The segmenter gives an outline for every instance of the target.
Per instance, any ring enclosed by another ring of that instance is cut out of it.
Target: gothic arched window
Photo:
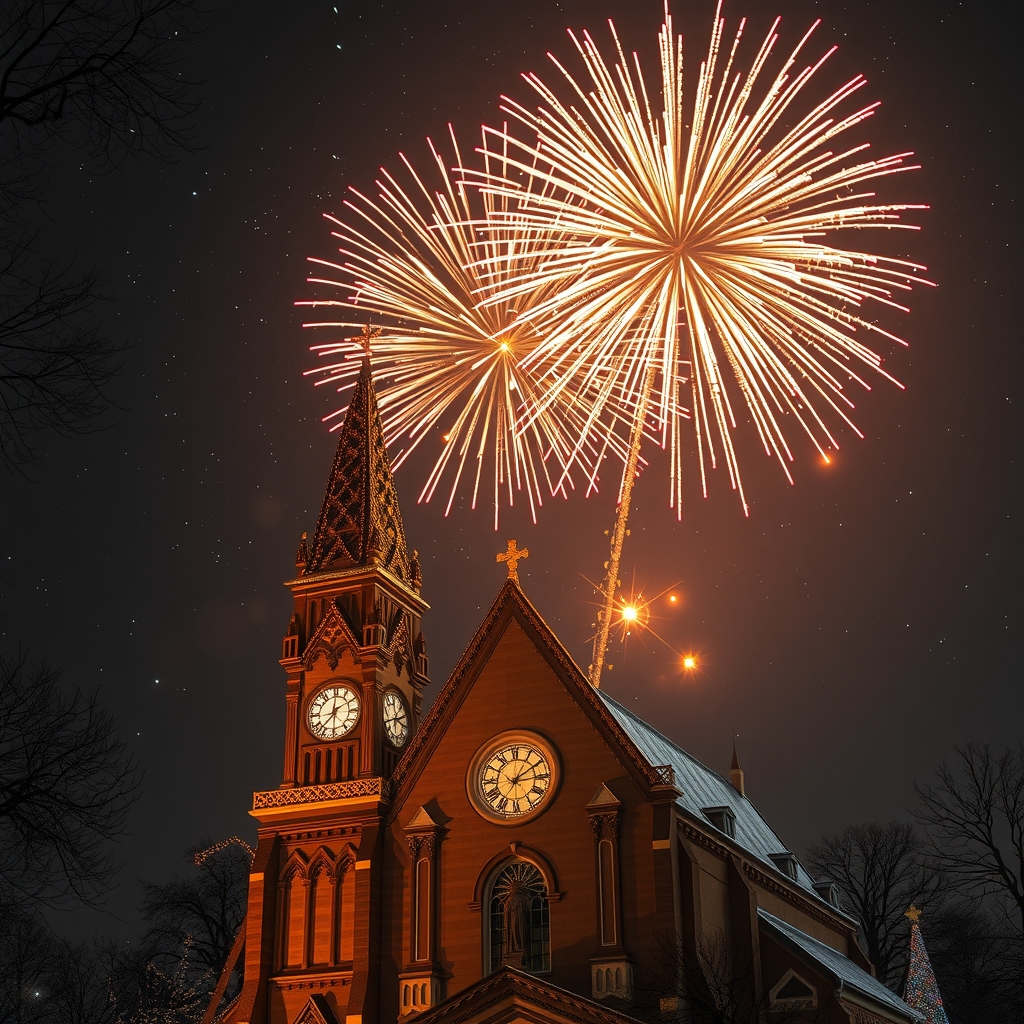
[[[510,863],[497,874],[491,886],[489,903],[490,971],[507,965],[532,973],[546,972],[551,969],[549,910],[543,877],[539,869],[531,863],[519,860]]]

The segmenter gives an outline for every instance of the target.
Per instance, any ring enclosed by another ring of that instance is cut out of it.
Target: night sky
[[[425,136],[443,137],[450,120],[468,145],[482,120],[498,121],[501,91],[527,98],[520,71],[548,71],[545,50],[572,57],[564,29],[589,27],[603,45],[609,15],[651,75],[662,1],[412,0],[212,4],[188,67],[201,79],[200,151],[169,166],[141,158],[99,177],[71,164],[54,172],[46,236],[56,248],[100,268],[111,299],[103,311],[108,332],[129,344],[115,394],[121,409],[102,433],[48,442],[40,466],[1,478],[0,621],[4,642],[48,658],[84,689],[99,688],[146,771],[121,854],[126,866],[106,915],[68,918],[69,928],[134,932],[139,879],[160,880],[181,869],[188,845],[238,834],[252,840],[251,792],[280,783],[285,678],[277,662],[291,604],[286,588],[300,532],[314,527],[335,444],[320,419],[338,403],[301,376],[312,361],[293,301],[307,296],[305,256],[332,254],[321,213],[339,209],[347,186],[370,190],[379,165],[395,166],[399,149],[426,166]],[[604,688],[713,768],[726,771],[735,728],[750,796],[794,851],[849,823],[907,816],[914,784],[965,740],[1017,743],[1021,734],[1021,466],[1022,350],[1019,324],[1021,135],[1014,4],[728,2],[728,20],[751,14],[751,47],[779,12],[786,53],[816,16],[824,18],[813,51],[840,44],[824,83],[835,86],[862,70],[882,108],[867,131],[877,155],[912,148],[924,165],[890,194],[932,205],[909,247],[940,287],[913,293],[911,315],[886,321],[911,344],[885,363],[907,390],[881,384],[857,400],[864,441],[846,432],[837,462],[826,470],[798,437],[795,487],[745,434],[741,450],[751,510],[747,519],[720,469],[703,501],[693,462],[682,524],[668,507],[667,472],[658,456],[639,482],[622,575],[654,593],[674,586],[681,602],[656,606],[656,629],[677,649],[698,652],[701,671],[685,678],[665,646],[637,641],[612,652]],[[599,578],[612,518],[612,493],[547,502],[536,527],[518,506],[494,533],[489,512],[414,503],[428,464],[421,457],[396,475],[410,544],[421,552],[434,697],[505,577],[494,556],[512,536],[531,553],[519,569],[525,591],[585,668],[594,595],[584,577]],[[675,3],[692,71],[705,50],[713,2]]]

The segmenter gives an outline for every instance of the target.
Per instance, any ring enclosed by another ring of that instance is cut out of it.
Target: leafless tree
[[[48,996],[48,972],[55,954],[57,944],[39,917],[20,908],[9,906],[0,911],[0,1021],[13,1024],[39,1024],[46,1020]]]
[[[929,955],[950,1020],[958,1024],[989,1024],[995,1020],[1003,1024],[1022,1024],[1024,1020],[1024,945],[1018,936],[1007,930],[1005,919],[973,902],[950,901],[935,914],[929,914],[922,922]]]
[[[994,897],[1009,909],[1024,940],[1024,746],[996,754],[989,743],[972,743],[956,749],[957,759],[952,766],[945,762],[936,770],[936,782],[915,786],[920,802],[919,821],[925,826],[934,860],[966,894],[976,897]]]
[[[121,346],[104,338],[99,328],[99,294],[95,272],[76,272],[69,263],[40,253],[34,221],[44,200],[52,167],[72,152],[96,171],[112,167],[124,156],[145,153],[164,158],[194,146],[195,84],[181,72],[183,50],[195,32],[193,0],[5,0],[0,5],[0,462],[10,468],[33,460],[39,431],[78,432],[95,423],[98,415],[111,407],[108,386],[119,369],[115,355]]]
[[[846,908],[859,919],[864,949],[882,981],[895,990],[901,982],[907,947],[907,923],[903,915],[912,903],[935,905],[943,887],[942,875],[930,867],[925,856],[926,843],[912,824],[893,821],[884,825],[874,823],[853,825],[809,848],[808,861],[818,878],[836,883],[842,891]]]
[[[148,925],[146,942],[156,959],[166,967],[181,960],[187,951],[191,968],[210,978],[210,992],[227,960],[245,913],[252,853],[240,842],[226,842],[215,846],[205,843],[188,851],[191,868],[185,877],[180,876],[164,884],[146,884],[143,897],[142,914]],[[242,979],[240,969],[228,994],[229,998],[239,988]]]
[[[0,132],[4,188],[15,184],[15,200],[39,194],[39,184],[24,182],[43,168],[55,142],[71,142],[93,160],[110,161],[126,154],[145,152],[162,157],[195,144],[192,116],[197,107],[192,82],[181,73],[181,55],[195,30],[195,9],[191,0],[6,0],[0,7]]]
[[[72,901],[99,903],[117,869],[111,843],[121,834],[140,779],[136,764],[118,737],[112,716],[95,697],[61,685],[59,674],[44,664],[30,666],[23,654],[12,658],[0,657],[0,902],[8,904],[0,913],[14,905],[60,904]]]
[[[101,298],[95,273],[75,277],[68,266],[37,257],[27,234],[19,240],[0,243],[0,461],[10,466],[24,463],[33,457],[33,441],[39,431],[49,429],[62,434],[87,430],[110,404],[106,387],[119,369],[116,356],[119,346],[101,333],[96,307]]]

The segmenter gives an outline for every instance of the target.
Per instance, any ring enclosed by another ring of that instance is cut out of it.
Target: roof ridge
[[[506,609],[518,608],[527,632],[535,630],[540,641],[537,651],[549,653],[556,674],[563,673],[566,680],[578,689],[580,699],[616,740],[637,773],[650,786],[662,785],[663,781],[655,770],[656,766],[637,745],[600,698],[600,692],[593,687],[570,653],[527,596],[518,582],[510,578],[505,581],[457,663],[419,725],[392,774],[392,783],[399,792],[422,749],[433,741],[432,733],[463,685],[466,676],[491,638]],[[513,618],[515,613],[511,610],[507,613]]]

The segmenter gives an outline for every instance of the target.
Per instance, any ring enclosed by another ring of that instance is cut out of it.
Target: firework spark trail
[[[345,332],[363,327],[369,314],[382,331],[373,341],[373,368],[388,445],[404,444],[393,462],[396,469],[425,441],[434,438],[443,444],[418,499],[429,502],[446,476],[450,479],[445,515],[450,511],[464,476],[472,476],[472,505],[475,509],[489,463],[496,528],[503,496],[512,506],[517,491],[525,491],[534,521],[545,492],[566,495],[576,465],[593,481],[596,465],[609,453],[625,459],[624,447],[613,427],[602,426],[602,419],[621,417],[621,410],[603,400],[598,405],[573,381],[551,398],[538,391],[538,371],[522,365],[541,340],[528,314],[535,300],[545,298],[549,285],[517,290],[515,303],[501,299],[482,306],[479,300],[502,281],[499,273],[484,283],[474,265],[481,255],[492,263],[499,253],[521,272],[531,273],[536,259],[530,234],[521,230],[507,199],[480,194],[449,174],[445,160],[430,143],[441,187],[433,192],[403,155],[401,159],[414,185],[408,192],[386,169],[377,183],[377,199],[350,189],[345,218],[327,217],[340,244],[340,260],[309,259],[320,271],[307,282],[341,290],[342,298],[303,300],[297,306],[335,311],[347,319],[317,320],[303,326]],[[311,347],[326,362],[306,373],[343,392],[354,384],[363,355],[360,338],[344,337]],[[488,174],[507,174],[504,156],[487,154],[484,167]],[[499,217],[504,226],[483,234],[477,225]],[[325,417],[340,425],[344,407]],[[461,155],[452,132],[457,171],[461,171]]]
[[[512,218],[534,241],[534,265],[517,268],[507,254],[478,256],[478,265],[491,290],[480,302],[511,302],[547,283],[550,291],[530,308],[544,338],[524,360],[543,386],[543,399],[531,414],[538,415],[568,387],[585,380],[595,402],[611,401],[634,416],[630,446],[638,448],[652,415],[660,443],[670,454],[670,503],[682,516],[682,397],[689,391],[703,494],[707,495],[707,470],[723,462],[747,512],[733,435],[737,422],[729,380],[738,391],[766,453],[779,461],[788,478],[794,457],[784,430],[786,419],[799,425],[825,459],[838,445],[830,418],[854,429],[846,383],[871,386],[859,367],[892,381],[876,352],[856,336],[859,332],[903,344],[866,317],[865,304],[906,310],[896,296],[925,281],[918,263],[831,245],[830,236],[839,229],[917,229],[899,216],[922,205],[876,203],[866,184],[914,169],[906,153],[868,160],[864,143],[833,148],[833,140],[873,116],[877,102],[844,115],[838,109],[866,84],[858,75],[791,122],[793,105],[835,49],[798,71],[799,58],[818,22],[812,26],[764,89],[759,82],[778,41],[776,19],[746,73],[734,70],[745,21],[727,48],[719,4],[707,57],[701,64],[690,108],[684,103],[681,36],[676,36],[667,6],[659,38],[662,109],[655,111],[636,53],[629,61],[610,22],[616,60],[609,65],[589,34],[570,34],[586,74],[576,77],[549,54],[570,97],[565,101],[535,73],[522,76],[541,101],[534,111],[506,96],[502,108],[529,141],[505,129],[484,129],[484,152],[501,152],[512,175],[475,175],[484,194],[507,201],[493,216]],[[610,571],[602,590],[606,608],[595,644],[592,680],[598,684],[618,582]],[[622,540],[613,544],[611,563],[618,564]],[[620,497],[633,481],[627,466]]]

